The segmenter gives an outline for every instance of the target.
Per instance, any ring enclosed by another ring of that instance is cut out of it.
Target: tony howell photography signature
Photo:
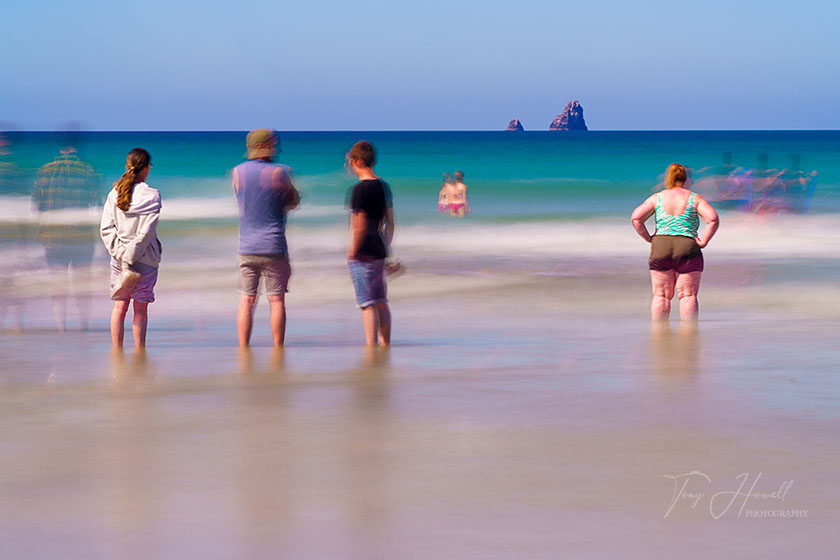
[[[676,475],[665,474],[664,477],[673,481],[674,486],[673,493],[669,506],[663,517],[667,518],[680,504],[686,504],[689,509],[708,508],[709,513],[713,519],[720,519],[728,514],[735,517],[758,518],[807,518],[809,510],[785,508],[787,498],[794,481],[790,480],[783,481],[776,486],[758,485],[763,475],[759,472],[755,476],[748,473],[742,473],[735,477],[734,482],[728,482],[721,491],[712,482],[711,477],[700,471],[693,471]]]

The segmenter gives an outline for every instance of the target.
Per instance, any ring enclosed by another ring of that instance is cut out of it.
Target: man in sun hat
[[[238,338],[240,347],[249,347],[253,318],[253,311],[258,299],[259,280],[262,276],[270,308],[270,323],[274,346],[284,345],[286,323],[285,298],[291,271],[285,234],[286,213],[299,205],[300,198],[292,178],[291,170],[286,166],[272,162],[279,149],[279,143],[273,130],[257,129],[248,133],[246,141],[248,161],[235,167],[232,174],[233,188],[239,208],[239,234],[240,300],[237,317]]]

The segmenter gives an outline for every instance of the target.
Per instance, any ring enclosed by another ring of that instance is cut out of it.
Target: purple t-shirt
[[[239,254],[253,254],[257,255],[276,254],[286,254],[288,250],[285,235],[286,212],[289,201],[291,186],[288,180],[289,175],[287,167],[262,160],[250,160],[234,168],[238,179],[238,188],[235,192],[239,210]],[[274,176],[280,167],[284,180],[279,183]]]

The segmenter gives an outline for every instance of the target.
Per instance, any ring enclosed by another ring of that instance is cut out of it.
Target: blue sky
[[[582,102],[589,129],[840,129],[840,31],[840,2],[719,1],[695,2],[552,1],[480,2],[426,0],[422,2],[377,1],[235,2],[185,0],[126,2],[84,0],[60,3],[41,0],[0,0],[0,118],[22,129],[49,129],[72,118],[95,130],[241,130],[265,125],[282,130],[489,130],[504,128],[510,119],[518,116],[527,130],[544,130],[570,99]]]

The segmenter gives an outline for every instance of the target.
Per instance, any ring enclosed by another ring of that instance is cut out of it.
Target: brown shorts
[[[240,284],[239,293],[251,296],[257,296],[260,277],[263,277],[267,295],[278,295],[287,293],[291,270],[288,254],[254,255],[245,255],[239,254]]]
[[[703,271],[704,263],[701,250],[694,239],[686,236],[655,235],[652,239],[651,246],[651,253],[649,259],[649,270],[665,271],[674,270],[678,273],[685,273]]]

